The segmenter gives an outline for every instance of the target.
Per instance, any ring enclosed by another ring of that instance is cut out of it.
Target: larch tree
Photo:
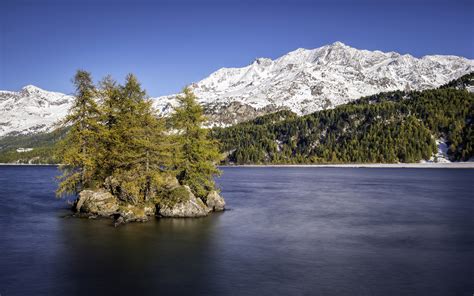
[[[76,90],[75,99],[67,117],[61,122],[65,126],[69,126],[70,130],[64,139],[60,141],[56,153],[58,158],[63,165],[60,167],[63,173],[59,178],[60,182],[57,192],[58,196],[69,194],[74,194],[86,188],[95,186],[97,170],[97,155],[101,153],[100,141],[100,137],[103,131],[100,121],[101,115],[96,99],[97,92],[92,80],[90,73],[82,70],[78,70],[74,78],[74,83]]]
[[[107,158],[104,162],[109,174],[114,176],[129,193],[134,197],[131,202],[135,203],[143,201],[148,201],[153,194],[152,189],[157,187],[161,181],[162,174],[161,169],[168,163],[167,142],[163,120],[157,117],[152,106],[152,102],[147,97],[146,93],[134,75],[130,74],[126,77],[125,85],[117,88],[114,84],[109,82],[109,90],[104,102],[106,115],[108,113],[106,125],[108,130],[107,142],[109,148]]]
[[[202,127],[206,120],[201,105],[198,104],[195,96],[189,88],[184,88],[184,95],[178,97],[179,106],[175,109],[171,118],[171,122],[175,132],[173,136],[175,145],[173,146],[175,150],[173,154],[174,158],[177,179],[183,185],[188,185],[194,194],[201,198],[205,199],[208,193],[215,188],[214,176],[220,175],[220,172],[216,165],[221,159],[218,142],[210,138],[208,129]]]
[[[101,120],[104,126],[104,130],[101,139],[103,147],[104,153],[101,155],[99,168],[101,177],[104,179],[112,174],[115,168],[111,154],[114,153],[116,143],[117,145],[118,135],[112,131],[114,131],[114,127],[117,121],[117,115],[121,101],[120,87],[114,79],[110,76],[106,76],[100,83],[99,95],[102,118]]]

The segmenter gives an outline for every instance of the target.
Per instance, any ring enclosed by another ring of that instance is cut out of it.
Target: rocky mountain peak
[[[44,90],[40,88],[33,85],[28,85],[24,86],[21,90],[22,92],[27,93],[37,93],[44,92]]]
[[[339,48],[347,47],[345,44],[339,41],[337,41],[333,43],[329,46],[334,47],[341,47]]]

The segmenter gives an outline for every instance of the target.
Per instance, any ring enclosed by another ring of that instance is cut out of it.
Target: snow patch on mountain
[[[436,140],[437,151],[433,154],[431,158],[427,161],[422,160],[421,163],[451,163],[450,158],[449,160],[448,150],[449,148],[446,139],[442,138]]]

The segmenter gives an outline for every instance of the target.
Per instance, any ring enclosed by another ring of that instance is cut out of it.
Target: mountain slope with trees
[[[41,164],[53,164],[58,162],[54,155],[53,150],[55,143],[64,137],[67,132],[68,128],[60,128],[48,133],[41,133],[29,135],[20,135],[8,136],[0,138],[0,163]],[[23,148],[33,149],[25,152],[18,152]]]
[[[225,163],[244,164],[330,163],[380,163],[417,162],[430,159],[436,150],[436,140],[443,138],[449,146],[448,155],[452,161],[465,161],[474,157],[474,134],[473,129],[474,107],[474,94],[466,90],[450,87],[460,83],[453,82],[438,89],[415,92],[398,91],[369,96],[333,109],[320,111],[306,116],[298,117],[285,111],[226,128],[213,128],[212,135],[221,142],[227,155]],[[465,77],[458,81],[468,81]],[[275,120],[280,115],[283,120]]]

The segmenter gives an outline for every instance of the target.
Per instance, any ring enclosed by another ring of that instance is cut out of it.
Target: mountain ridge
[[[437,87],[474,70],[474,61],[462,57],[438,55],[428,55],[418,58],[408,54],[403,55],[395,52],[370,51],[357,49],[340,42],[313,49],[299,48],[273,60],[268,58],[258,58],[245,67],[235,68],[221,68],[199,82],[190,85],[202,105],[222,110],[227,106],[237,102],[255,111],[270,107],[274,110],[288,109],[300,115],[307,114],[320,110],[334,107],[361,97],[387,91],[402,90],[423,90]],[[163,113],[171,112],[176,95],[157,97],[154,105]],[[234,117],[234,121],[216,120],[217,125],[231,125],[245,120]]]
[[[273,60],[268,58],[257,58],[245,67],[221,68],[200,81],[189,85],[203,106],[210,121],[209,126],[228,126],[280,110],[290,110],[300,115],[308,114],[316,111],[333,108],[361,97],[383,92],[399,90],[420,90],[438,87],[463,75],[474,71],[474,60],[451,55],[428,55],[418,58],[408,54],[357,49],[340,42],[334,43],[314,49],[299,48]],[[54,92],[50,92],[32,85],[27,85],[17,92],[9,91],[0,91],[0,137],[15,134],[25,134],[51,131],[59,120],[66,115],[74,96]],[[178,94],[153,98],[155,108],[164,115],[172,112]]]

